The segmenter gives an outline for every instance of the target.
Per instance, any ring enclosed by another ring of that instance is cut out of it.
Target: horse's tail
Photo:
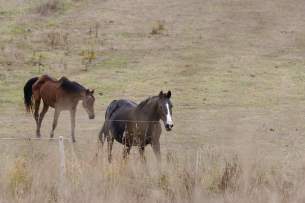
[[[106,110],[105,117],[105,121],[110,120],[110,119],[115,111],[120,107],[118,100],[113,100],[107,108]]]
[[[34,78],[29,79],[25,85],[24,88],[24,102],[27,112],[31,112],[32,110],[33,105],[32,98],[33,93],[32,91],[32,87],[34,83],[38,80],[38,77],[34,77]]]
[[[102,144],[103,145],[107,136],[108,136],[109,132],[110,128],[109,130],[110,122],[112,121],[109,121],[111,117],[115,110],[117,110],[118,106],[117,104],[117,100],[113,100],[107,108],[106,111],[105,116],[105,120],[102,128],[100,132],[99,133],[99,139]]]

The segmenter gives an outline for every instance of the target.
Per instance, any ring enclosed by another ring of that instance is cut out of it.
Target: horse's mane
[[[69,93],[79,93],[84,90],[86,89],[81,85],[78,83],[74,81],[70,81],[68,78],[64,77],[62,77],[62,79],[61,77],[59,81],[60,83],[60,87],[64,90]]]
[[[142,109],[148,104],[154,100],[154,99],[158,97],[159,96],[152,96],[154,97],[149,97],[143,101],[139,103],[140,104],[136,107],[139,109]]]

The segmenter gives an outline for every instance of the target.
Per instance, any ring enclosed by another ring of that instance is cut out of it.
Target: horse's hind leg
[[[40,102],[41,98],[36,98],[34,104],[35,102],[34,115],[33,113],[34,117],[34,118],[36,122],[36,136],[38,137],[42,136],[40,134],[39,119],[39,112]]]
[[[112,150],[114,139],[114,138],[111,132],[110,132],[108,136],[107,135],[108,150],[108,160],[110,164],[112,160]]]
[[[42,110],[39,116],[37,127],[37,130],[40,138],[40,130],[43,118],[44,118],[44,116],[48,110],[49,106],[48,105],[44,103],[43,109]]]
[[[54,136],[54,131],[57,125],[58,120],[60,113],[60,109],[59,111],[56,107],[55,109],[54,116],[53,120],[52,129],[50,136],[52,139]]]

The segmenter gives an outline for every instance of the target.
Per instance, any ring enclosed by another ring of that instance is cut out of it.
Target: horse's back
[[[53,78],[48,75],[42,75],[35,83],[33,86],[33,88],[34,96],[37,98],[41,98],[45,104],[50,105],[48,106],[54,107],[55,105],[58,93],[58,88],[60,85],[60,84],[57,80]]]
[[[119,100],[113,100],[109,105],[107,108],[105,116],[105,119],[108,119],[112,117],[115,112],[121,111],[125,109],[135,108],[138,105],[134,102],[129,100],[121,99]]]
[[[122,139],[125,128],[126,120],[128,120],[128,112],[132,109],[136,107],[137,105],[136,103],[130,100],[121,99],[119,100],[113,100],[109,105],[107,108],[105,116],[106,131],[110,130],[113,134],[114,138],[119,142],[122,143]]]
[[[42,76],[38,78],[38,80],[34,83],[32,87],[34,91],[39,90],[43,84],[44,84],[48,81],[51,81],[52,79],[50,76],[46,75],[42,75]]]

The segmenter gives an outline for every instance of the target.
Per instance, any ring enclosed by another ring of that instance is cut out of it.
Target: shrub
[[[40,15],[45,16],[51,15],[57,12],[63,11],[65,9],[65,5],[63,1],[57,0],[46,0],[38,6],[36,10]]]
[[[153,35],[161,34],[163,30],[164,31],[165,30],[165,26],[164,25],[161,21],[157,21],[155,25],[153,27],[151,33]]]

